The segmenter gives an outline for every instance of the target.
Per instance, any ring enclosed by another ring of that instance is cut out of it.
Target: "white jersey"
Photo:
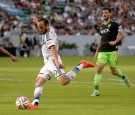
[[[54,61],[54,58],[52,54],[51,49],[50,49],[52,45],[55,45],[58,51],[58,41],[57,36],[55,32],[54,28],[50,27],[50,29],[46,34],[42,35],[42,54],[44,58],[44,62],[45,64],[40,71],[38,75],[39,76],[45,79],[46,80],[48,80],[52,77],[50,76],[55,76],[56,78],[65,73],[64,69],[60,68],[57,67]],[[61,64],[62,62],[62,61],[59,55],[58,58],[58,59]]]
[[[58,51],[58,41],[57,36],[53,27],[50,27],[50,29],[46,34],[42,35],[42,54],[45,59],[49,58],[47,57],[52,57],[52,53],[50,47],[53,45],[55,45]]]

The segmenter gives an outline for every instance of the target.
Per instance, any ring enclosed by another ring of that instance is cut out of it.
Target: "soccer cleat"
[[[94,90],[91,96],[99,96],[100,94],[101,93],[97,90]]]
[[[80,64],[82,64],[84,68],[94,67],[95,65],[91,62],[83,60],[82,61],[81,59]]]
[[[27,108],[28,109],[37,109],[39,107],[37,105],[29,104]]]
[[[124,80],[124,81],[128,88],[129,87],[131,86],[131,83],[126,74],[123,75],[125,76],[123,80]]]

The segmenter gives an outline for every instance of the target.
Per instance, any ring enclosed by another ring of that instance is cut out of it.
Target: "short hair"
[[[102,11],[107,10],[110,12],[111,12],[111,8],[109,7],[104,7]]]
[[[43,21],[45,25],[50,24],[49,20],[45,18],[39,18],[39,22],[42,21]]]

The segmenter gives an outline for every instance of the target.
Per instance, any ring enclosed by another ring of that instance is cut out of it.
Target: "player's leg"
[[[94,67],[94,64],[91,62],[82,60],[82,62],[81,60],[79,65],[78,65],[73,69],[66,74],[59,75],[59,77],[57,77],[57,81],[58,80],[60,84],[65,85],[67,85],[72,79],[76,77],[76,75],[81,69],[85,68]]]
[[[94,79],[94,90],[91,96],[99,96],[100,95],[99,88],[100,82],[101,84],[102,74],[103,69],[105,66],[105,64],[101,63],[97,65],[97,68],[96,73]]]
[[[99,86],[101,82],[102,76],[102,72],[107,62],[107,53],[101,52],[98,54],[97,62],[96,65],[97,63],[97,68],[96,73],[94,79],[94,90],[92,94],[90,95],[93,96],[99,96],[100,94],[99,90]]]
[[[39,76],[38,76],[35,82],[35,86],[34,95],[34,99],[32,103],[30,105],[29,103],[28,109],[37,109],[39,101],[43,91],[43,84],[47,81],[45,79]]]
[[[40,98],[43,92],[43,84],[47,81],[45,79],[39,76],[39,78],[38,76],[35,82],[35,86],[34,95],[34,99],[33,103],[34,105],[38,105]]]
[[[43,84],[48,80],[51,78],[51,74],[49,70],[48,71],[47,66],[48,64],[41,69],[39,74],[38,75],[38,76],[35,81],[35,86],[34,95],[34,99],[32,103],[30,105],[29,103],[28,109],[37,109],[40,98],[43,92]]]
[[[115,52],[110,52],[110,56],[109,60],[108,64],[109,63],[111,71],[112,74],[122,78],[128,87],[132,86],[131,85],[130,81],[125,73],[124,73],[120,70],[117,69],[118,59],[118,55],[117,51],[113,51]]]
[[[115,67],[110,67],[112,74],[122,78],[127,86],[128,87],[132,86],[131,85],[131,84],[130,80],[129,80],[127,75],[125,74],[120,70],[119,70]]]

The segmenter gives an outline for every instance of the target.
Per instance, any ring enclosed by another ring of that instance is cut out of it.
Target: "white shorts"
[[[44,57],[44,62],[45,64],[40,71],[40,74],[39,72],[38,77],[41,77],[45,79],[45,80],[49,80],[52,76],[55,76],[57,79],[60,75],[64,74],[65,74],[65,73],[64,69],[59,68],[55,65],[54,60],[53,58],[45,59]],[[59,56],[59,62],[63,63],[62,62],[60,58]]]

